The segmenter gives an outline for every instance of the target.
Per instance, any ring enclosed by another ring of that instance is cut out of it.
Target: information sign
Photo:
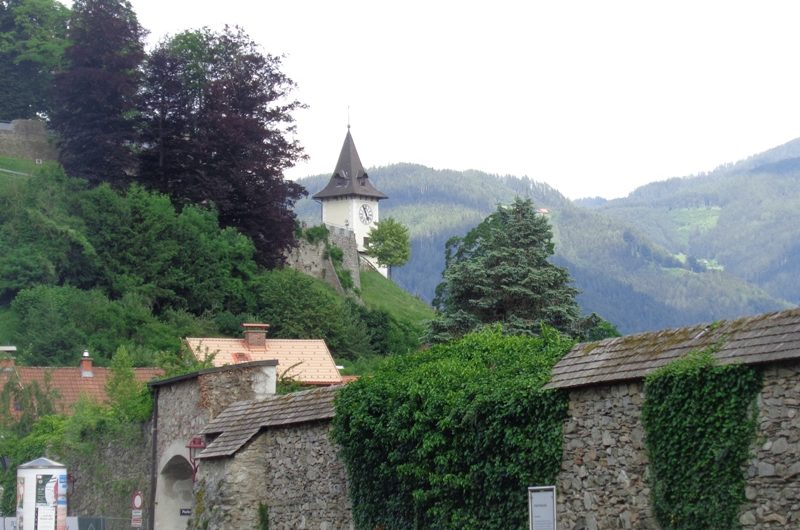
[[[141,528],[143,525],[143,512],[140,508],[139,510],[135,509],[134,508],[131,512],[131,527],[136,528]]]
[[[528,487],[529,511],[529,526],[530,530],[556,530],[556,495],[555,486]]]

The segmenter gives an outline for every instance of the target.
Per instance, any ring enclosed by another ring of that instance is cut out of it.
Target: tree
[[[69,175],[85,178],[94,184],[107,181],[118,187],[125,187],[135,170],[135,159],[132,148],[136,139],[136,97],[139,87],[139,67],[144,58],[143,39],[145,32],[139,24],[129,2],[122,0],[75,0],[68,35],[73,44],[65,51],[66,69],[56,74],[54,82],[52,126],[59,134],[60,160]]]
[[[411,249],[408,228],[390,217],[377,223],[369,232],[369,242],[368,255],[375,257],[379,265],[391,267],[405,264],[411,258]]]
[[[301,185],[283,180],[283,171],[303,156],[301,146],[289,136],[295,131],[291,112],[303,106],[288,96],[295,84],[280,71],[280,58],[263,54],[240,28],[227,28],[219,33],[203,30],[182,33],[159,45],[152,53],[145,66],[141,168],[141,181],[147,186],[168,194],[178,203],[212,204],[217,208],[221,225],[236,227],[254,241],[258,263],[268,266],[281,264],[285,250],[294,244],[295,217],[292,209],[294,202],[306,193]]]
[[[440,311],[432,322],[429,339],[433,341],[449,340],[488,323],[500,322],[511,333],[537,333],[543,323],[569,333],[579,316],[579,308],[575,299],[578,290],[570,286],[569,272],[547,261],[554,251],[551,229],[545,217],[537,213],[531,201],[517,198],[510,206],[501,206],[465,236],[452,238],[446,245],[446,262],[442,281],[437,288],[434,304]]]
[[[66,38],[68,18],[71,10],[55,0],[0,0],[0,77],[3,81],[0,85],[0,120],[32,118],[48,114],[50,106],[49,101],[53,72],[61,66],[65,49],[69,43]]]

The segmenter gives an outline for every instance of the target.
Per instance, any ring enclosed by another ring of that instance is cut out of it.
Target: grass
[[[35,172],[40,166],[33,161],[17,158],[2,156],[0,156],[0,169],[3,169],[17,172],[28,173],[30,174]]]
[[[670,210],[669,217],[675,228],[675,231],[684,245],[688,245],[689,238],[695,233],[700,234],[708,232],[716,227],[721,211],[721,207],[708,207],[706,208],[677,208]]]
[[[368,308],[384,310],[396,319],[400,321],[410,322],[421,326],[427,321],[432,319],[434,315],[433,309],[423,301],[409,294],[393,282],[385,278],[376,271],[362,271],[360,275],[361,285],[361,297]]]

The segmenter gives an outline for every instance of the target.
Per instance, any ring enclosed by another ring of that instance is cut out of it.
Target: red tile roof
[[[58,393],[56,401],[56,411],[63,413],[69,413],[82,394],[101,403],[107,401],[106,385],[110,377],[111,368],[91,367],[91,377],[83,377],[81,367],[42,367],[8,366],[8,360],[5,365],[0,371],[0,385],[4,386],[15,371],[18,376],[20,382],[24,387],[34,382],[44,389],[47,381],[48,387]],[[164,375],[164,371],[159,368],[134,368],[135,378],[142,383]]]
[[[266,339],[263,347],[251,346],[245,339],[227,338],[198,338],[188,337],[186,341],[190,349],[198,359],[203,360],[208,355],[214,355],[213,363],[216,367],[248,361],[267,360],[278,360],[278,378],[287,377],[306,384],[327,386],[342,383],[342,377],[324,340],[316,339]]]

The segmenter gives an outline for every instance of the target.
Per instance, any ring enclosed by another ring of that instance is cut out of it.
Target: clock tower
[[[354,234],[359,252],[365,252],[368,244],[368,234],[379,220],[379,201],[389,198],[372,185],[356,150],[348,124],[348,131],[334,172],[326,187],[312,197],[322,204],[322,220],[324,224],[351,230]]]

